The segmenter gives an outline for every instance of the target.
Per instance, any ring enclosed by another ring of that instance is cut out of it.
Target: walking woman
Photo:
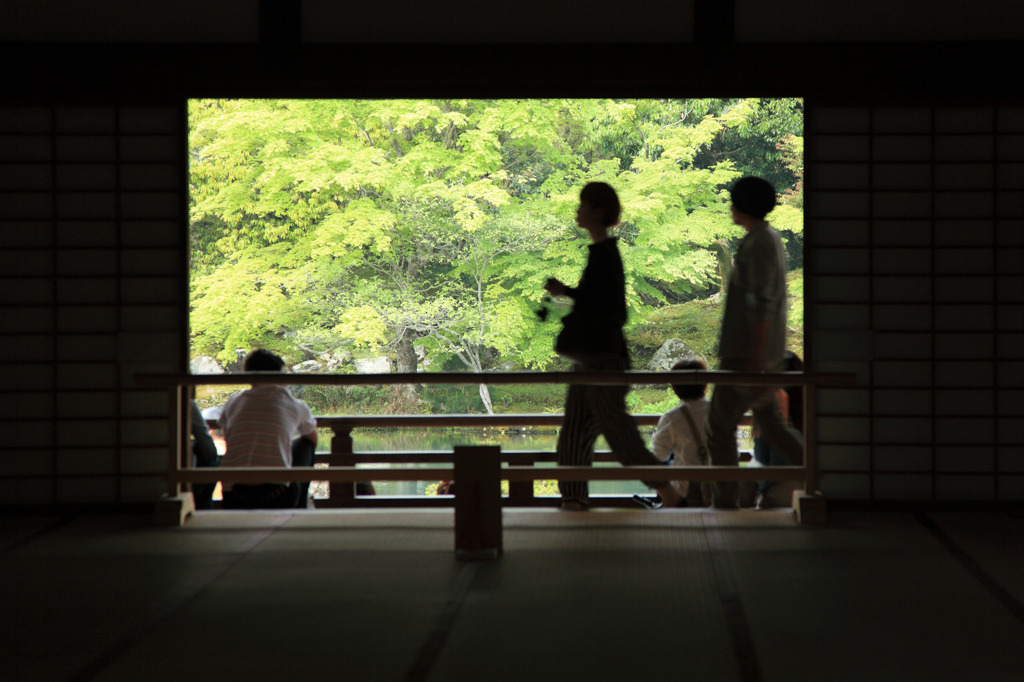
[[[630,358],[622,332],[627,316],[623,265],[618,248],[618,239],[608,234],[620,222],[621,206],[615,190],[607,183],[591,182],[582,189],[576,217],[577,225],[588,233],[591,239],[587,263],[577,286],[572,288],[552,277],[544,287],[552,296],[568,296],[574,300],[572,312],[563,319],[566,328],[555,350],[573,360],[574,371],[624,371],[630,368]],[[593,446],[599,434],[603,434],[619,461],[627,465],[657,465],[661,464],[646,447],[631,416],[626,411],[625,397],[629,386],[569,385],[564,417],[557,445],[557,461],[561,466],[591,466],[594,457]],[[563,510],[586,510],[589,503],[589,489],[587,481],[560,481],[559,486]],[[657,490],[665,507],[679,506],[683,499],[667,481],[644,483]],[[580,343],[566,343],[564,338],[570,330]]]

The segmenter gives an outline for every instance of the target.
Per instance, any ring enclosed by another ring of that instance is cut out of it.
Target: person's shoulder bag
[[[554,350],[559,355],[573,362],[581,364],[591,364],[622,357],[625,346],[621,328],[609,319],[598,315],[588,314],[581,314],[576,310],[562,318],[563,328],[556,338]]]

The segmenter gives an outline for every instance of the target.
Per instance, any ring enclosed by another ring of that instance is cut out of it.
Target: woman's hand
[[[562,282],[555,278],[549,278],[544,287],[547,292],[554,296],[566,296],[566,287]]]

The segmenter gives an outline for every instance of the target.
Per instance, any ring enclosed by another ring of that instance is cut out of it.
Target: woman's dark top
[[[615,328],[618,333],[614,335],[618,348],[610,349],[618,352],[621,357],[628,360],[629,354],[620,330],[627,321],[624,270],[617,244],[618,238],[608,238],[606,240],[588,245],[589,253],[588,260],[579,282],[575,288],[567,287],[566,292],[574,301],[572,314]]]

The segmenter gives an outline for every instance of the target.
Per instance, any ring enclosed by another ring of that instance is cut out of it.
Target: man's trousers
[[[716,385],[709,410],[706,430],[708,448],[712,466],[738,466],[738,454],[736,432],[739,422],[747,410],[751,409],[764,437],[773,448],[784,455],[788,464],[799,465],[803,463],[803,438],[800,432],[782,421],[775,402],[774,391],[769,388],[756,391],[752,388],[729,385]],[[715,482],[713,489],[714,507],[735,508],[739,503],[739,487],[736,481],[728,482]]]

